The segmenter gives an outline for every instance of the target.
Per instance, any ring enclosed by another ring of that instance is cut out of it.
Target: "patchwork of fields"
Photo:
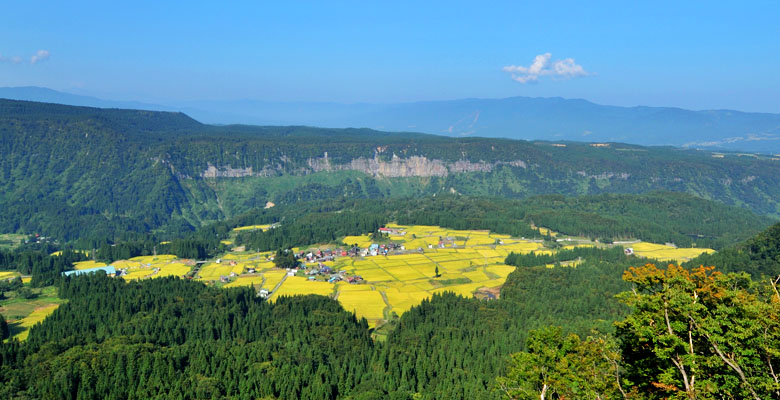
[[[510,252],[520,252],[543,251],[543,244],[539,241],[511,238],[507,235],[493,234],[487,231],[454,230],[433,226],[401,226],[391,224],[387,226],[396,232],[388,236],[392,242],[402,244],[405,248],[404,254],[393,254],[368,257],[342,257],[329,265],[336,271],[345,270],[348,274],[362,276],[366,283],[355,285],[340,283],[327,287],[318,282],[307,282],[304,278],[289,277],[271,297],[272,302],[278,295],[316,293],[334,295],[348,311],[353,311],[360,317],[365,317],[373,327],[387,319],[394,313],[400,315],[436,292],[451,291],[466,296],[472,296],[479,288],[494,288],[502,285],[509,274],[515,268],[502,263]],[[365,248],[373,243],[369,235],[344,237],[343,243]]]
[[[277,269],[270,259],[271,252],[256,253],[239,251],[227,253],[219,259],[201,263],[179,259],[173,255],[142,256],[110,263],[117,269],[124,271],[124,280],[151,279],[169,276],[190,277],[207,283],[230,287],[252,286],[270,292],[270,302],[284,295],[318,294],[334,297],[349,311],[367,319],[373,328],[395,315],[399,316],[435,293],[450,291],[466,296],[472,296],[481,289],[500,287],[514,268],[503,263],[509,252],[522,253],[550,254],[556,251],[544,247],[543,241],[518,238],[478,230],[454,230],[433,226],[402,226],[390,224],[386,227],[392,230],[386,242],[404,246],[404,250],[391,252],[387,255],[344,257],[323,263],[335,272],[343,271],[348,275],[360,275],[365,283],[351,284],[344,282],[330,283],[323,281],[324,275],[315,279],[304,276],[302,271],[296,276],[289,276],[287,271]],[[712,249],[683,248],[637,241],[623,246],[632,248],[637,256],[663,260],[687,260]],[[27,310],[16,322],[21,339],[27,327],[49,314],[57,305],[40,304],[34,309]],[[345,244],[368,248],[374,242],[369,235],[344,237]],[[101,262],[84,261],[74,264],[75,270],[107,266]],[[600,245],[588,241],[575,239],[561,249]],[[268,228],[269,224],[237,228],[235,232]],[[19,273],[1,271],[0,279],[7,279]],[[566,267],[577,267],[578,260],[562,263]],[[557,238],[556,233],[539,227],[544,233]]]

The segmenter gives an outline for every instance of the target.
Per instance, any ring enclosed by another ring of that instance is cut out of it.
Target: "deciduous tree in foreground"
[[[624,280],[633,284],[633,289],[618,296],[621,301],[632,308],[632,314],[616,324],[615,337],[589,338],[583,341],[573,335],[564,337],[560,330],[548,329],[534,332],[529,338],[526,351],[512,355],[507,375],[497,380],[498,389],[510,398],[521,399],[780,399],[780,381],[777,374],[780,368],[780,295],[777,289],[778,278],[753,282],[747,274],[722,274],[709,267],[700,267],[688,270],[673,264],[664,269],[650,264],[624,272]]]

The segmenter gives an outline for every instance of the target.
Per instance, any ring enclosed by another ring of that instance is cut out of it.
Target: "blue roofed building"
[[[61,274],[64,276],[77,276],[79,275],[93,273],[102,271],[107,275],[116,276],[116,270],[114,266],[108,265],[110,266],[92,268],[88,269],[78,270],[66,271]]]

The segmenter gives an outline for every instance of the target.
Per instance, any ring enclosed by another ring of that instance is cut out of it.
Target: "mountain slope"
[[[717,266],[719,270],[726,272],[738,272],[742,271],[750,273],[755,278],[768,277],[775,279],[780,273],[780,224],[775,224],[764,231],[744,242],[720,252],[711,254],[705,254],[687,263],[687,267],[695,267],[700,265],[711,266]]]
[[[0,99],[0,232],[37,233],[67,239],[87,236],[112,238],[125,233],[163,229],[174,233],[239,214],[270,202],[281,204],[320,199],[369,198],[434,195],[441,192],[519,198],[540,194],[576,195],[610,193],[641,193],[657,190],[685,192],[768,215],[780,216],[780,162],[772,158],[620,144],[594,146],[582,143],[531,142],[502,139],[456,138],[410,133],[389,133],[363,129],[326,129],[302,127],[216,126],[201,124],[183,114],[125,110],[106,110]]]

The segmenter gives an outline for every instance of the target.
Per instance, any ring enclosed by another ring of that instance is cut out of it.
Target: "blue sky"
[[[213,99],[251,99],[280,101],[393,102],[481,97],[533,96],[583,98],[606,105],[664,105],[698,109],[723,108],[780,113],[780,2],[656,1],[637,6],[631,2],[438,2],[391,2],[381,6],[366,2],[221,2],[134,2],[24,1],[4,4],[0,21],[0,86],[34,85],[111,99],[156,102]],[[542,56],[541,69],[528,70],[537,56]]]

